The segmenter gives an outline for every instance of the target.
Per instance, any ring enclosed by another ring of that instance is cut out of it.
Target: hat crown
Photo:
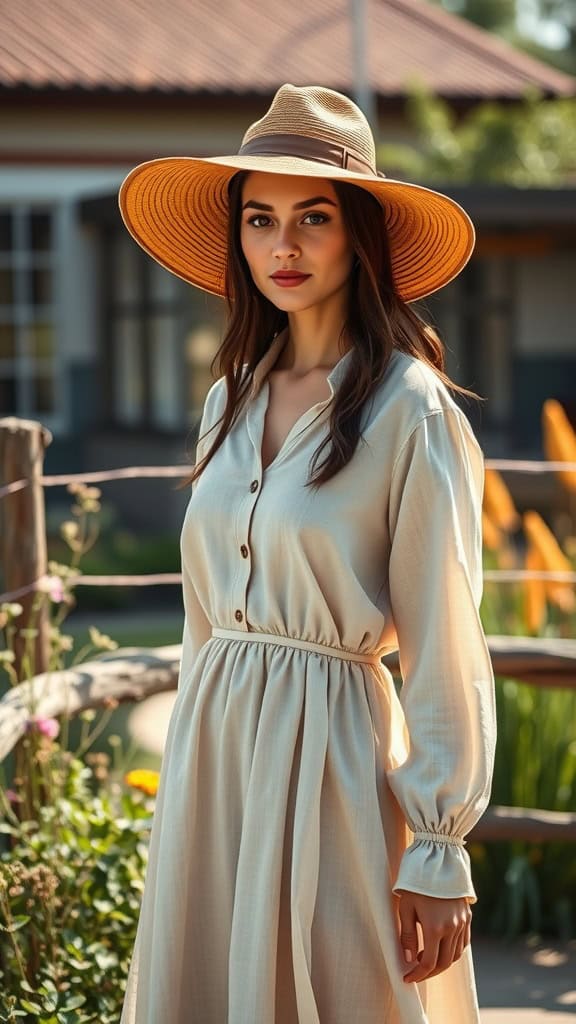
[[[278,89],[266,114],[247,129],[242,141],[242,147],[266,136],[292,135],[309,138],[341,147],[356,155],[376,173],[376,159],[374,139],[368,122],[364,114],[354,102],[339,92],[320,86],[297,87],[286,83]]]

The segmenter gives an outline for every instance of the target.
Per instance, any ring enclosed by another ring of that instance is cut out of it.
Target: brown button
[[[248,547],[244,544],[243,544],[240,549],[241,553],[244,558],[248,557]]]
[[[258,488],[259,484],[258,480],[253,480],[250,486],[250,488],[251,492],[255,492]]]
[[[238,622],[242,621],[243,617],[243,612],[239,609],[238,608],[235,612],[235,618]]]

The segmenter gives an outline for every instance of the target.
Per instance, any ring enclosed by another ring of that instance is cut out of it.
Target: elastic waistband
[[[339,658],[343,660],[367,663],[379,666],[382,655],[378,653],[368,653],[352,652],[339,648],[285,635],[255,631],[245,631],[212,627],[212,636],[234,640],[262,643],[270,643],[283,646],[296,648],[315,653]]]

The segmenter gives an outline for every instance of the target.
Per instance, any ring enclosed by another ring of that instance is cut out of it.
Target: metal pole
[[[367,0],[349,0],[349,5],[352,36],[353,70],[355,101],[364,113],[372,129],[377,145],[377,112],[374,94],[370,84],[370,75],[367,56],[368,52],[367,43]]]

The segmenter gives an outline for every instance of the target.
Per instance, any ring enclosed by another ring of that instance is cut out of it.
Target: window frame
[[[168,437],[180,437],[195,424],[200,410],[191,407],[190,400],[186,342],[189,335],[204,323],[212,321],[215,311],[210,310],[210,296],[206,296],[159,265],[132,240],[123,226],[103,224],[101,228],[100,275],[102,294],[102,318],[101,373],[103,412],[106,425],[115,431],[129,435],[146,433]],[[119,321],[122,316],[133,317],[135,321],[142,386],[141,410],[132,422],[119,416],[118,393],[119,358],[116,349]],[[157,410],[161,408],[160,401],[156,406],[153,379],[153,368],[155,357],[153,347],[154,319],[164,315],[172,320],[174,377],[173,384],[176,407],[172,423],[162,423]],[[116,294],[118,245],[131,247],[131,258],[134,262],[135,275],[134,296],[121,298]],[[154,292],[159,279],[154,277],[159,273],[165,273],[172,282],[165,297]]]
[[[17,200],[1,199],[0,212],[9,214],[12,218],[13,232],[11,248],[0,252],[0,269],[9,268],[14,270],[14,291],[11,304],[0,304],[0,322],[15,324],[15,355],[6,357],[0,356],[0,380],[15,379],[16,399],[13,409],[3,411],[3,415],[12,415],[18,418],[38,420],[55,434],[63,432],[68,419],[65,405],[64,356],[61,336],[62,278],[61,246],[62,226],[60,205],[50,200]],[[34,269],[49,269],[52,273],[52,287],[50,303],[34,304],[30,295],[26,295],[25,275]],[[35,250],[26,243],[26,233],[33,214],[48,214],[50,218],[50,245],[48,250]],[[52,329],[53,349],[51,356],[39,357],[32,353],[30,327],[34,323],[48,323]],[[41,411],[34,407],[34,379],[43,375],[39,370],[51,378],[53,401],[52,411]]]

